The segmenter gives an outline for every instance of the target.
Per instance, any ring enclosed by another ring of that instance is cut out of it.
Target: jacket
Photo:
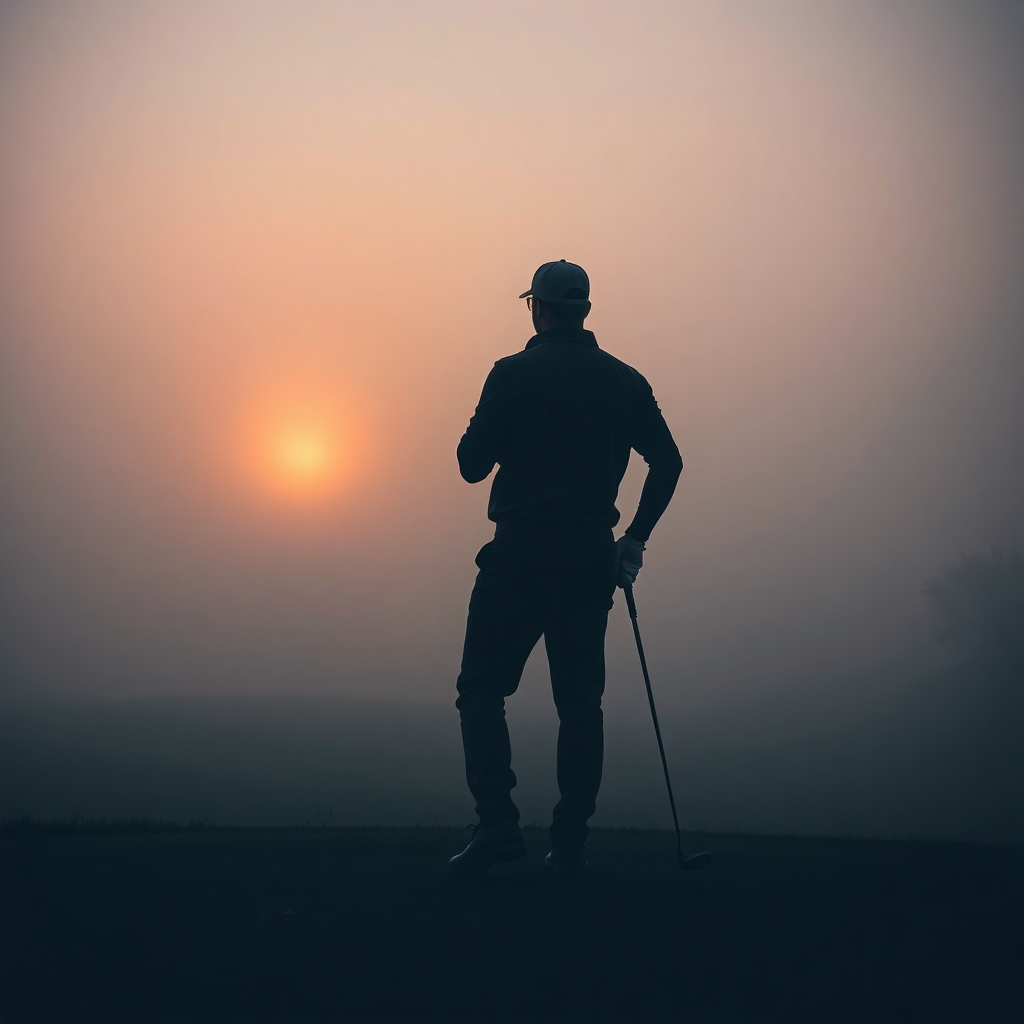
[[[479,403],[457,450],[461,475],[470,483],[482,481],[498,465],[490,494],[488,517],[500,526],[614,527],[621,518],[614,502],[632,450],[643,456],[649,468],[638,509],[625,533],[645,543],[672,497],[683,463],[648,382],[637,371],[600,348],[593,333],[582,328],[557,327],[533,336],[523,351],[497,361],[487,377]]]

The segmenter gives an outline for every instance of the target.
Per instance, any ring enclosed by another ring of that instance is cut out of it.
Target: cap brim
[[[582,305],[590,302],[589,298],[585,298],[581,299],[566,299],[558,300],[557,305]],[[519,296],[520,299],[531,297],[535,297],[532,288]],[[556,300],[540,300],[546,302],[553,302]]]

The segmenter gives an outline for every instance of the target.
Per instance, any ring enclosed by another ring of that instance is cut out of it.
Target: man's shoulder
[[[614,379],[623,384],[638,387],[643,390],[650,389],[646,379],[632,366],[596,345],[581,346],[570,349],[563,347],[559,355],[569,352],[588,363],[604,376]],[[502,357],[495,362],[492,372],[495,376],[513,378],[520,374],[545,373],[551,364],[556,351],[548,346],[536,346]]]
[[[645,379],[641,373],[629,364],[608,352],[602,349],[599,349],[600,356],[608,366],[613,368],[620,373],[638,381],[646,383]]]

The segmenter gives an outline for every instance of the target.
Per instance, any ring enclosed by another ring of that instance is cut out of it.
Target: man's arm
[[[457,449],[457,456],[461,475],[468,483],[476,483],[486,478],[499,460],[499,449],[498,410],[499,404],[497,370],[497,365],[489,374],[484,384],[480,400]]]
[[[681,456],[648,383],[641,377],[644,394],[642,410],[630,445],[643,457],[649,467],[636,514],[624,533],[642,544],[648,540],[653,529],[670,502],[683,466]]]

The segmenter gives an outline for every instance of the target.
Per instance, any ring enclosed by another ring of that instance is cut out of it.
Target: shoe
[[[469,826],[473,833],[473,837],[469,845],[460,853],[449,860],[447,870],[449,874],[469,875],[478,874],[488,869],[495,864],[509,862],[526,856],[528,851],[518,822],[510,820],[491,828],[485,828],[481,826]]]
[[[587,865],[584,846],[555,847],[550,851],[545,859],[545,865],[559,877],[576,878],[582,875]]]

